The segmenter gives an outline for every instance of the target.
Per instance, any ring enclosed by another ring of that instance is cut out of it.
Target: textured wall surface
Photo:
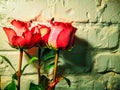
[[[10,47],[8,43],[7,38],[3,30],[2,29],[3,26],[10,26],[10,20],[15,19],[24,20],[28,20],[32,19],[39,14],[46,19],[50,20],[53,16],[56,20],[61,21],[59,20],[73,21],[73,25],[78,28],[76,35],[76,41],[75,46],[72,50],[72,52],[62,52],[61,55],[64,59],[61,59],[62,63],[61,67],[65,76],[71,80],[72,84],[70,88],[69,88],[64,80],[57,85],[56,90],[120,90],[120,0],[0,0],[0,55],[4,55],[8,57],[11,61],[13,65],[17,68],[18,64],[18,58],[19,54],[18,51]],[[30,81],[31,82],[36,82],[37,78],[37,70],[35,66],[36,65],[31,65],[25,70],[25,74],[22,77],[22,82],[21,90],[28,90]],[[1,86],[2,90],[8,84],[11,79],[11,75],[13,72],[10,66],[4,61],[0,57],[0,66]],[[28,58],[24,55],[23,65],[28,62]]]

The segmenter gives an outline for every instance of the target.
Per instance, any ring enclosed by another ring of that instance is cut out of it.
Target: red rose
[[[49,29],[51,28],[45,25],[50,23],[44,23],[44,24],[40,22],[35,21],[31,23],[33,33],[34,32],[39,33],[41,35],[41,39],[38,45],[36,46],[46,46],[46,45],[48,42],[48,38],[51,30]],[[33,31],[33,30],[34,30],[35,31]]]
[[[50,27],[43,25],[38,25],[40,26],[39,30],[40,29],[41,38],[41,42],[40,45],[42,46],[46,46],[47,43],[48,45],[48,39],[51,29],[50,31]]]
[[[76,28],[72,26],[72,23],[68,23],[58,22],[53,22],[52,20],[51,25],[51,30],[48,41],[49,46],[52,46],[53,48],[66,50],[67,49],[71,48],[73,46],[75,37]]]
[[[5,32],[8,38],[9,44],[14,47],[17,48],[23,48],[28,49],[32,47],[38,43],[39,43],[39,42],[41,38],[40,34],[39,33],[35,33],[35,29],[32,30],[32,32],[30,28],[29,30],[30,26],[30,23],[24,22],[18,20],[14,20],[10,23],[15,27],[11,28],[3,27],[3,29]]]

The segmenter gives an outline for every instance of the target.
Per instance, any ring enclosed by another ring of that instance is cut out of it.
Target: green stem
[[[18,66],[18,70],[17,74],[18,80],[18,85],[17,90],[20,90],[20,86],[21,74],[22,61],[23,53],[23,49],[20,49],[20,54]]]
[[[38,55],[38,86],[40,83],[40,79],[41,75],[40,74],[40,70],[41,58],[41,48],[39,46]]]
[[[57,70],[58,62],[59,54],[59,50],[57,50],[56,53],[54,62],[54,66],[53,77],[53,82],[55,82],[57,77]],[[55,86],[53,89],[54,90]]]

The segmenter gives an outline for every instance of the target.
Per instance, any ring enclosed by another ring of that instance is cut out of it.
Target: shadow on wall
[[[58,75],[69,74],[78,74],[90,72],[92,68],[92,64],[91,51],[92,48],[90,44],[86,41],[82,39],[79,39],[77,36],[76,39],[75,44],[71,51],[61,51],[59,59],[58,71]],[[33,48],[29,50],[28,49],[29,54],[33,56],[37,56],[38,50],[37,52],[38,48]],[[50,72],[52,73],[50,69],[50,71],[46,71],[45,69],[45,73],[49,73]],[[36,67],[37,67],[37,63],[32,64]],[[54,60],[53,58],[49,63],[53,62]]]
[[[90,72],[92,68],[92,64],[91,51],[90,51],[92,48],[90,44],[86,41],[78,38],[77,36],[76,38],[76,42],[72,50],[73,51],[68,52],[70,51],[66,52],[66,51],[61,52],[61,57],[65,59],[61,59],[60,57],[60,62],[62,62],[62,64],[60,64],[58,70],[59,68],[59,71],[64,73],[65,74],[77,74]]]

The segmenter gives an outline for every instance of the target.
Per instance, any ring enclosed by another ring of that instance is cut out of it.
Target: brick
[[[119,0],[113,1],[115,0],[107,0],[109,1],[102,0],[104,1],[98,0],[95,1],[91,0],[86,1],[88,2],[81,0],[75,0],[77,1],[71,0],[55,0],[57,1],[51,0],[46,0],[46,3],[44,3],[44,0],[38,1],[40,0],[32,1],[24,1],[26,0],[18,1],[14,1],[14,4],[12,0],[10,1],[5,1],[1,0],[1,6],[0,11],[2,14],[6,14],[8,18],[9,17],[15,18],[17,19],[28,20],[33,18],[39,14],[40,14],[44,17],[48,19],[55,17],[56,21],[58,19],[66,19],[71,21],[88,22],[86,21],[92,22],[96,22],[98,18],[100,21],[101,22],[114,22],[112,23],[120,22],[119,14],[120,10],[119,9],[120,2]],[[103,6],[105,5],[106,7]],[[34,5],[34,9],[33,7]],[[19,13],[20,12],[22,13]],[[10,14],[7,14],[8,13]]]
[[[46,6],[47,6],[45,2],[44,4],[44,0],[39,1],[39,0],[34,1],[32,0],[33,1],[29,0],[28,1],[24,0],[18,1],[14,0],[6,1],[2,0],[4,1],[3,6],[1,3],[1,7],[0,10],[1,8],[0,12],[4,13],[4,15],[5,13],[7,17],[11,17],[16,19],[25,20],[29,20],[33,18],[39,14],[40,14],[41,11],[44,11],[44,14],[46,10]]]
[[[0,58],[0,75],[2,75],[4,73],[6,66],[3,62],[2,58]]]
[[[71,74],[70,73],[67,77],[71,82],[71,87],[68,87],[66,81],[64,80],[61,81],[57,84],[56,89],[58,90],[65,90],[63,89],[68,90],[92,90],[93,86],[93,84],[94,82],[92,77],[86,74],[84,75],[75,75],[75,76]],[[57,88],[58,88],[59,89],[57,89]]]
[[[106,6],[107,6],[104,10],[102,16],[101,14],[102,19],[101,22],[109,22],[116,23],[120,23],[120,8],[119,10],[120,4],[120,0],[107,0],[107,2],[105,2]]]
[[[100,53],[102,54],[98,54],[95,58],[95,69],[98,70],[96,71],[101,73],[111,71],[118,73],[120,73],[120,53]]]
[[[18,1],[13,0],[7,1],[2,0],[1,2],[2,2],[0,5],[1,5],[0,9],[0,13],[4,15],[8,18],[12,18],[13,20],[13,18],[21,20],[26,20],[24,21],[29,20],[30,20],[34,18],[39,15],[40,15],[40,19],[41,19],[41,15],[43,19],[41,20],[46,19],[44,20],[49,19],[49,20],[54,17],[53,15],[55,8],[54,10],[56,2],[57,1],[51,0],[35,0],[37,1],[31,0],[26,0],[28,1],[24,0]],[[45,2],[47,3],[44,3]]]
[[[62,80],[56,87],[57,90],[120,90],[120,74],[119,76],[120,70],[120,42],[119,35],[120,25],[116,23],[120,23],[120,13],[119,15],[120,10],[119,8],[120,4],[120,0],[65,0],[20,0],[0,0],[0,51],[0,55],[4,55],[8,57],[11,61],[13,65],[16,69],[18,68],[19,52],[9,46],[7,38],[3,30],[2,29],[3,26],[10,26],[9,22],[12,18],[23,20],[29,20],[41,13],[42,19],[50,19],[53,17],[57,20],[63,20],[74,21],[78,29],[76,34],[77,38],[77,40],[75,44],[75,48],[73,48],[72,52],[62,53],[61,54],[63,55],[64,59],[60,58],[62,63],[61,65],[63,70],[66,75],[70,80],[72,85],[71,87],[68,87],[66,81]],[[26,68],[25,73],[22,77],[21,84],[22,82],[22,90],[29,90],[29,86],[30,82],[34,82],[37,83],[37,76],[37,71],[36,64],[31,64],[30,66]],[[13,72],[12,68],[2,59],[0,57],[0,68],[1,82],[2,90],[8,83],[11,79],[11,75]],[[92,56],[90,52],[93,50],[89,51],[88,48],[89,46],[98,50],[98,52],[96,51],[97,55],[93,58],[93,54]],[[23,62],[23,66],[27,63],[29,59],[24,55]],[[112,48],[116,49],[118,47],[117,52],[110,53]],[[29,52],[33,55],[37,55],[33,51],[27,51]],[[91,68],[92,67],[93,67],[93,72],[89,72]],[[92,58],[95,61],[92,66]],[[93,23],[98,21],[100,23]],[[41,16],[39,19],[41,20]]]
[[[119,90],[120,88],[120,84],[119,80],[120,82],[120,77],[110,77],[107,84],[107,89],[110,90]]]
[[[8,51],[4,52],[0,52],[0,55],[3,55],[7,57],[10,61],[16,70],[18,70],[18,66],[19,56],[19,52],[17,51],[13,51],[9,52],[11,51],[7,52]],[[4,65],[3,63],[4,66],[5,64],[5,68],[3,68],[4,70],[5,71],[1,73],[4,75],[10,75],[15,72],[13,70],[11,67],[7,62],[3,60]],[[24,73],[36,73],[37,71],[37,67],[36,69],[35,64],[33,64],[29,65],[25,70]],[[23,55],[23,60],[22,67],[26,64],[27,64],[29,60],[27,56],[25,55]],[[1,64],[0,67],[2,68]]]
[[[9,43],[7,37],[1,27],[0,30],[0,50],[16,50],[12,48],[8,43]]]
[[[115,25],[109,25],[111,26],[100,24],[89,24],[83,25],[85,24],[81,24],[77,26],[78,28],[76,35],[77,37],[84,40],[84,41],[88,41],[89,44],[94,48],[112,48],[117,46],[118,45],[119,35],[119,29],[117,24]]]
[[[10,77],[6,76],[1,76],[1,90],[4,90],[5,86],[8,85],[11,80],[11,77],[9,76]]]
[[[69,87],[65,88],[67,87],[57,87],[56,90],[75,90],[79,88],[73,88]]]
[[[85,80],[85,78],[83,78],[79,81],[83,81],[81,83],[79,82],[78,88],[81,90],[93,90],[94,86],[93,87],[94,83],[94,82],[91,77],[88,78],[87,76]]]
[[[87,22],[89,20],[91,22],[95,22],[96,20],[95,21],[96,13],[96,9],[97,9],[95,1],[91,0],[88,0],[87,2],[83,0],[74,0],[76,1],[72,0],[57,0],[56,4],[55,5],[55,11],[53,15],[56,19],[60,19],[58,18],[65,19],[74,21]]]
[[[30,81],[31,82],[32,82],[36,84],[37,84],[38,79],[36,78],[38,78],[37,74],[34,74],[30,75],[22,75],[21,78],[21,90],[29,90]],[[74,86],[75,84],[76,86],[75,81],[77,80],[78,82],[79,78],[78,80],[79,76],[73,77],[74,76],[70,77],[72,76],[68,77],[68,79],[69,77],[72,82],[71,88],[70,86],[69,88],[65,80],[60,81],[58,85],[57,83],[56,89],[59,90],[65,90],[63,89],[68,90],[75,90],[79,88]],[[9,84],[9,83],[11,80],[11,76],[1,76],[1,83],[2,81],[1,85],[2,89],[3,90],[4,87],[8,84]]]
[[[119,40],[118,51],[120,51],[120,38]],[[119,25],[119,31],[120,29],[120,23]]]
[[[32,82],[36,84],[37,84],[37,75],[23,75],[21,78],[21,90],[29,90],[30,83]],[[11,82],[11,77],[9,76],[1,76],[1,89],[4,90],[5,86]]]
[[[102,76],[102,78],[98,76],[97,77],[96,79],[96,75],[92,75],[94,74],[90,75],[85,74],[83,75],[76,75],[74,76],[69,74],[67,78],[69,78],[71,82],[71,87],[66,87],[66,83],[62,80],[59,84],[58,82],[56,89],[59,90],[65,90],[63,89],[68,90],[106,90],[106,85],[104,79],[107,79],[105,77],[103,78]],[[108,76],[107,77],[108,79]]]
[[[79,80],[80,80],[79,76],[76,75],[75,77],[73,76],[71,75],[73,74],[69,74],[67,77],[71,82],[71,87],[68,86],[65,80],[61,80],[57,85],[56,88],[61,88],[59,89],[66,88],[67,88],[71,90],[73,89],[73,90],[77,88],[78,88]],[[78,82],[78,84],[75,83]]]
[[[106,90],[105,84],[101,81],[99,80],[95,80],[94,83],[94,89],[91,90]]]
[[[80,90],[93,90],[93,81],[88,82],[90,81],[87,82],[83,84],[85,85],[81,85],[80,88],[79,86]]]
[[[120,88],[120,81],[119,83],[120,79],[120,75],[115,73],[116,72],[111,72],[107,73],[103,75],[101,75],[101,78],[100,76],[99,81],[101,81],[105,86],[105,90],[119,90]],[[101,88],[101,90],[102,90],[102,89]]]
[[[46,3],[44,3],[44,0],[38,1],[40,0],[32,1],[27,1],[24,0],[20,1],[14,1],[14,4],[13,1],[3,1],[5,2],[3,6],[1,8],[1,12],[6,14],[9,17],[11,17],[24,20],[28,20],[33,18],[39,14],[40,14],[44,17],[48,19],[49,17],[49,19],[53,17],[55,17],[55,19],[61,19],[78,21],[85,22],[89,20],[90,22],[94,22],[96,21],[95,16],[96,18],[96,9],[97,9],[95,1],[91,0],[86,1],[88,2],[81,0],[75,0],[77,1],[72,0],[68,1],[70,0],[55,0],[57,1],[51,0],[45,0]],[[4,8],[5,7],[7,8]],[[19,13],[20,12],[22,13]],[[10,14],[7,14],[8,13]]]

